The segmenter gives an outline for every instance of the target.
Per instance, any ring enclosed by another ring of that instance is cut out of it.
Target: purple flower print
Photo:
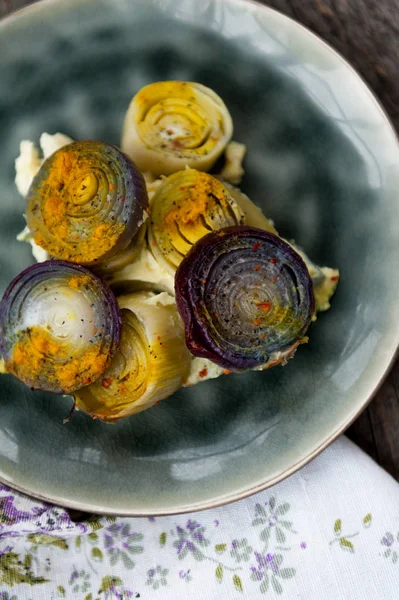
[[[186,570],[188,571],[180,570],[179,573],[179,577],[187,583],[191,581],[192,579],[190,572],[190,569]]]
[[[252,580],[260,582],[261,584],[259,589],[261,593],[266,593],[269,587],[270,583],[277,594],[281,594],[283,591],[281,580],[292,578],[296,573],[295,569],[289,568],[280,568],[283,561],[283,556],[279,554],[266,553],[265,555],[255,551],[254,554],[256,561],[256,565],[250,568]]]
[[[386,532],[386,534],[381,538],[381,544],[385,549],[383,553],[383,557],[391,560],[393,564],[398,563],[399,559],[399,532],[397,533],[396,540],[394,535],[390,532]]]
[[[274,537],[277,544],[284,544],[287,538],[287,534],[297,532],[292,529],[292,522],[287,520],[285,516],[290,509],[290,505],[288,503],[276,504],[276,498],[272,497],[262,505],[258,502],[255,506],[255,517],[252,522],[252,526],[265,525],[264,529],[260,532],[260,537],[267,547],[272,538]]]
[[[196,560],[203,560],[204,556],[199,547],[206,547],[210,542],[204,537],[205,527],[196,521],[189,519],[186,523],[185,528],[178,526],[176,528],[178,539],[174,541],[173,545],[176,549],[179,559],[183,559],[188,553],[192,553],[192,554]]]
[[[279,570],[279,565],[282,561],[282,556],[268,553],[264,556],[259,553],[255,551],[254,554],[256,559],[257,565],[256,567],[251,567],[251,572],[257,575],[252,579],[260,581],[264,578],[265,574],[270,569],[274,574],[278,574]]]
[[[9,525],[27,521],[40,516],[48,510],[48,505],[38,506],[34,506],[31,511],[22,511],[18,510],[14,503],[15,501],[15,497],[11,495],[7,496],[0,496],[0,524],[4,523]]]
[[[13,495],[8,487],[1,484],[0,489],[0,540],[9,537],[15,537],[26,534],[46,534],[62,530],[63,535],[65,536],[65,530],[76,530],[77,526],[80,530],[83,524],[75,525],[71,520],[67,512],[52,505],[44,503],[36,504],[30,499]],[[17,506],[22,500],[27,509],[21,510]]]
[[[394,542],[394,536],[390,533],[388,533],[382,538],[381,543],[381,544],[387,546],[387,547],[391,547]]]
[[[118,600],[123,600],[131,598],[135,598],[139,597],[132,591],[122,586],[116,586],[115,584],[111,584],[109,588],[105,593],[104,599],[109,600],[113,599]]]
[[[167,586],[167,581],[166,577],[169,571],[168,569],[165,569],[158,565],[157,564],[156,568],[149,569],[147,572],[147,578],[146,585],[151,585],[154,590],[158,589],[161,586]]]
[[[75,566],[69,578],[68,584],[72,587],[72,592],[75,594],[79,592],[84,593],[90,590],[90,574],[83,570],[78,571]]]
[[[135,563],[132,560],[129,555],[142,553],[144,549],[141,545],[136,545],[143,540],[143,535],[141,534],[130,531],[130,524],[121,522],[123,523],[115,523],[105,529],[104,534],[104,547],[109,556],[111,565],[113,566],[117,564],[120,559],[123,563],[126,569],[132,569]]]
[[[233,559],[238,563],[242,561],[248,561],[252,553],[252,547],[248,543],[247,539],[245,538],[239,540],[235,539],[232,541],[230,554]]]
[[[103,577],[101,587],[99,591],[103,600],[124,600],[132,598],[140,598],[140,594],[128,589],[123,585],[123,581],[118,577],[105,576],[107,577]]]

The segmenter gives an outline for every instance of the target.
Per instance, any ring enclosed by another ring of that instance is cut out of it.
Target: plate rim
[[[48,495],[39,493],[8,479],[0,471],[0,482],[21,493],[44,502],[58,505],[67,509],[84,512],[89,514],[100,514],[106,516],[142,517],[157,516],[166,516],[182,514],[207,510],[240,501],[267,489],[291,476],[313,460],[350,427],[372,400],[385,381],[399,355],[399,327],[398,329],[396,346],[380,378],[375,384],[358,409],[352,414],[321,443],[313,450],[297,462],[283,471],[261,483],[240,491],[189,505],[182,505],[175,509],[155,509],[148,511],[143,511],[135,509],[126,511],[97,505],[79,501],[63,500],[54,495]],[[290,21],[292,26],[310,36],[324,51],[334,55],[342,64],[362,85],[363,92],[368,94],[380,114],[399,145],[399,135],[384,107],[374,92],[364,78],[348,61],[344,56],[321,37],[306,26],[279,10],[261,3],[257,0],[212,0],[216,3],[244,6],[250,6],[255,11],[259,11],[265,14],[275,13],[284,19]],[[5,27],[21,18],[46,9],[47,6],[67,4],[70,0],[36,0],[34,3],[11,12],[0,19],[0,31]],[[133,4],[136,0],[130,0]]]

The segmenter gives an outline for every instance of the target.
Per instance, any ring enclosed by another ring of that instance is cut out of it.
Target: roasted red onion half
[[[9,285],[0,303],[0,351],[4,359],[6,371],[13,374],[32,388],[59,393],[70,393],[93,382],[104,373],[119,345],[120,337],[120,316],[116,300],[110,289],[88,270],[78,265],[53,260],[34,265],[21,272]]]
[[[175,276],[175,286],[177,306],[185,325],[186,344],[193,355],[207,358],[225,368],[232,370],[241,370],[284,363],[304,338],[314,312],[314,302],[312,282],[305,264],[293,248],[276,235],[259,229],[247,226],[237,226],[208,234],[196,243],[180,265]]]
[[[26,215],[27,223],[36,244],[45,249],[52,257],[80,264],[97,265],[109,259],[127,248],[142,226],[147,216],[148,200],[144,178],[131,160],[116,147],[97,141],[79,141],[66,145],[54,153],[46,160],[33,180],[28,193],[27,211]]]

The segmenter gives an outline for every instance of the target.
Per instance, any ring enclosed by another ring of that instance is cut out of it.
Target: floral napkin
[[[74,523],[66,510],[34,500],[0,484],[0,600],[120,600],[132,598],[168,600],[229,600],[263,598],[268,599],[281,598],[307,600],[399,600],[399,485],[350,441],[343,437],[310,464],[288,479],[270,489],[237,503],[203,512],[168,517],[130,518],[92,517],[81,523]]]

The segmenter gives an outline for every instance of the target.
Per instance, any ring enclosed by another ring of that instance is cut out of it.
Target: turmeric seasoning
[[[81,142],[75,149],[67,147],[58,151],[46,162],[38,176],[38,181],[33,187],[28,200],[27,218],[35,243],[46,249],[51,256],[74,262],[87,264],[95,262],[112,250],[125,230],[126,221],[120,214],[118,218],[112,215],[112,205],[107,207],[108,213],[104,213],[104,199],[108,193],[117,194],[113,184],[107,185],[106,179],[97,175],[99,164],[98,157],[84,154]]]
[[[30,380],[40,381],[41,375],[54,384],[54,388],[58,388],[67,393],[90,383],[98,378],[103,373],[107,366],[110,357],[101,351],[101,343],[93,344],[83,352],[74,357],[70,357],[71,349],[68,345],[56,339],[46,330],[38,326],[34,326],[19,333],[19,339],[15,345],[12,357],[6,366],[8,372],[13,373],[18,376],[23,372],[28,374]]]

